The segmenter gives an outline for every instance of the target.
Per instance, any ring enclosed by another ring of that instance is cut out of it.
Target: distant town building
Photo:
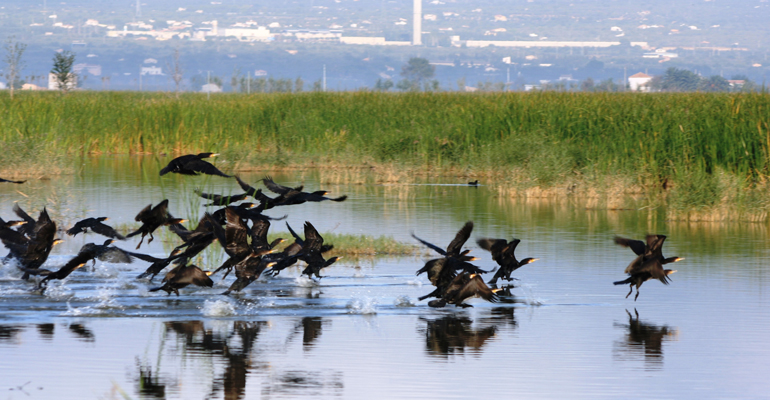
[[[32,91],[47,90],[43,87],[41,87],[37,85],[28,83],[24,83],[26,84],[23,84],[21,90],[34,90]]]
[[[648,92],[650,89],[649,84],[653,78],[646,74],[640,72],[629,77],[628,80],[629,87],[631,91],[635,91]]]
[[[203,93],[217,93],[222,92],[222,90],[218,85],[211,83],[208,84],[204,84],[201,89],[202,94]]]
[[[75,74],[82,75],[84,70],[89,75],[97,76],[101,76],[102,72],[102,68],[101,65],[94,65],[82,63],[73,65],[73,71]]]
[[[162,70],[160,67],[152,66],[150,67],[141,67],[140,74],[143,75],[163,75]]]

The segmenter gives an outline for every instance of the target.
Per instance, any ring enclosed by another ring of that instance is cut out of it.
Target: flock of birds
[[[324,254],[333,249],[309,221],[304,223],[304,239],[286,224],[295,241],[280,252],[275,247],[284,240],[280,238],[269,242],[267,236],[272,220],[286,219],[268,217],[261,212],[276,207],[323,201],[345,202],[347,196],[329,198],[326,191],[304,192],[302,186],[292,188],[278,184],[268,176],[261,180],[265,188],[278,196],[271,197],[235,176],[244,193],[233,195],[210,194],[196,191],[199,196],[211,201],[207,206],[223,206],[216,211],[204,214],[195,229],[191,230],[182,225],[186,221],[169,214],[167,199],[144,208],[134,217],[142,226],[124,237],[105,223],[106,217],[82,219],[65,232],[72,237],[89,231],[108,237],[102,244],[86,243],[72,259],[55,271],[42,268],[54,246],[62,240],[56,238],[57,226],[44,208],[35,220],[15,203],[13,211],[21,220],[7,221],[0,218],[0,241],[10,250],[3,262],[15,261],[25,281],[32,276],[42,276],[34,288],[42,294],[50,280],[63,279],[89,262],[98,260],[127,263],[137,258],[151,264],[137,279],[152,279],[168,267],[173,266],[165,275],[160,286],[149,290],[179,294],[179,289],[192,285],[213,287],[212,275],[222,271],[224,280],[233,270],[236,279],[223,294],[241,291],[263,274],[277,276],[283,270],[302,260],[306,266],[301,273],[309,278],[321,278],[320,271],[336,262],[340,257],[325,258]],[[419,299],[436,298],[427,304],[432,307],[443,307],[450,304],[460,307],[472,307],[465,300],[476,297],[492,302],[498,301],[498,292],[511,286],[496,287],[499,280],[512,281],[511,273],[521,267],[539,259],[533,258],[516,259],[514,252],[520,240],[482,238],[477,240],[478,246],[490,252],[498,267],[493,271],[485,271],[470,263],[478,259],[461,250],[473,231],[473,222],[469,221],[463,226],[445,249],[412,235],[419,242],[438,253],[441,257],[427,261],[417,274],[426,273],[435,290]],[[656,279],[667,285],[674,270],[663,269],[663,265],[682,260],[678,257],[663,258],[662,247],[666,237],[662,235],[647,235],[646,241],[615,237],[615,243],[631,249],[637,256],[624,271],[630,276],[614,285],[630,284],[630,290],[626,298],[637,288],[635,300],[639,297],[639,287],[648,280]],[[174,248],[168,256],[160,258],[113,246],[114,241],[142,235],[135,251],[140,248],[146,236],[148,244],[154,240],[153,233],[164,225],[180,238],[182,243]],[[187,175],[205,174],[232,178],[203,159],[216,156],[213,152],[177,157],[159,172],[161,176],[170,172]],[[214,271],[206,271],[189,262],[216,240],[229,257]],[[486,283],[480,275],[495,272],[493,277]],[[25,183],[0,178],[0,182]],[[251,198],[256,201],[233,204]],[[475,187],[479,181],[468,183]]]

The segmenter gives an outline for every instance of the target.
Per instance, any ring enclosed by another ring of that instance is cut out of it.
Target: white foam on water
[[[401,296],[397,297],[394,303],[396,307],[414,307],[415,305],[409,297],[404,295],[405,296]]]
[[[63,312],[60,316],[92,316],[104,314],[107,312],[90,306],[78,307],[72,307],[68,301],[67,303],[67,311]]]
[[[231,302],[224,300],[213,300],[215,301],[206,300],[201,308],[201,311],[204,316],[211,317],[222,317],[233,316],[237,315],[235,307]]]
[[[420,287],[424,286],[423,285],[422,281],[418,280],[410,280],[406,282],[409,285]]]
[[[349,315],[350,314],[372,315],[377,313],[376,307],[377,303],[376,299],[366,298],[361,299],[357,298],[353,298],[347,305]]]

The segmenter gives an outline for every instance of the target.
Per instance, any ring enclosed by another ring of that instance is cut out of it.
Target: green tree
[[[54,64],[52,69],[50,72],[54,75],[58,89],[65,93],[69,90],[75,87],[77,78],[75,74],[72,71],[73,66],[75,59],[75,54],[68,51],[56,52],[53,60]]]
[[[301,78],[302,77],[297,77],[294,83],[294,91],[297,92],[303,92],[304,82]]]
[[[409,90],[419,89],[422,85],[423,82],[429,80],[435,76],[435,66],[431,65],[426,58],[412,57],[402,68],[401,75],[406,80],[410,82],[410,86]]]
[[[714,75],[706,79],[701,79],[698,84],[697,90],[707,92],[724,92],[729,91],[730,87],[728,81],[722,77],[718,75]]]
[[[698,85],[701,79],[698,75],[688,70],[671,67],[665,73],[661,81],[661,89],[667,91],[694,91],[698,89]]]
[[[10,37],[6,42],[5,46],[6,54],[4,60],[7,66],[5,73],[5,77],[10,91],[10,98],[13,99],[14,89],[20,84],[19,79],[21,71],[24,67],[24,64],[22,60],[22,56],[26,48],[26,44],[20,43],[14,40],[14,37]]]

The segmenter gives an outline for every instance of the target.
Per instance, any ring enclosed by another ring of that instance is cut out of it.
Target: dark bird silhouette
[[[500,267],[493,277],[488,283],[495,285],[499,279],[504,279],[508,281],[512,281],[511,273],[522,266],[539,260],[535,258],[526,258],[520,261],[517,260],[514,254],[515,249],[521,240],[515,238],[509,242],[504,239],[495,239],[483,238],[477,240],[477,244],[483,249],[491,252],[494,261],[496,261]]]
[[[222,295],[227,295],[234,291],[235,292],[239,292],[258,278],[264,272],[266,268],[271,267],[277,263],[268,261],[257,255],[259,253],[253,253],[234,266],[235,270],[236,280],[231,285]]]
[[[289,231],[295,240],[295,242],[284,248],[282,252],[268,254],[263,257],[269,261],[274,261],[277,263],[264,273],[274,276],[276,276],[284,269],[294,265],[301,255],[304,255],[303,248],[305,240],[296,233],[287,222],[286,225]],[[320,251],[321,253],[325,253],[333,249],[333,244],[322,244]]]
[[[262,257],[261,256],[273,251],[269,249],[262,251],[254,252],[249,243],[250,232],[245,222],[238,216],[233,207],[226,207],[226,214],[227,223],[225,229],[219,225],[213,226],[213,232],[229,257],[221,266],[214,271],[214,274],[221,270],[226,270],[223,280],[227,276],[234,266],[238,264],[251,254]]]
[[[0,229],[9,228],[10,228],[26,224],[27,222],[22,220],[18,220],[6,221],[1,218],[0,219]]]
[[[7,228],[0,229],[0,239],[10,251],[6,258],[16,258],[19,262],[19,268],[24,272],[22,279],[26,280],[31,275],[38,275],[50,272],[40,268],[46,261],[54,245],[62,241],[55,238],[57,229],[55,223],[51,219],[45,208],[41,211],[37,220],[33,219],[15,203],[14,210],[25,222],[17,231]]]
[[[152,264],[142,273],[136,279],[142,279],[149,276],[149,281],[152,281],[157,274],[158,274],[164,269],[169,266],[172,262],[180,257],[180,254],[174,255],[164,258],[159,258],[152,256],[144,254],[130,252],[126,252],[131,256],[142,260]]]
[[[313,192],[303,192],[302,187],[292,188],[280,185],[274,182],[271,177],[267,176],[262,181],[266,188],[274,193],[279,194],[277,198],[272,199],[273,206],[281,206],[301,204],[309,201],[312,202],[318,202],[328,200],[337,202],[341,202],[347,199],[347,196],[343,196],[336,198],[330,198],[325,196],[328,192],[324,190],[321,190]]]
[[[194,190],[194,192],[201,197],[208,200],[213,201],[203,206],[226,206],[239,201],[245,200],[249,195],[248,193],[244,193],[235,195],[223,195],[204,193],[199,189]]]
[[[468,184],[469,186],[473,186],[476,187],[479,185],[479,181],[477,180],[473,180],[475,181],[469,181]]]
[[[107,217],[101,217],[97,218],[87,218],[77,222],[73,227],[66,231],[67,234],[71,236],[75,236],[80,233],[86,233],[89,228],[94,232],[101,235],[120,240],[125,240],[125,237],[121,235],[111,227],[102,222],[108,219]]]
[[[195,265],[185,265],[181,264],[176,267],[167,273],[163,280],[163,285],[149,290],[151,292],[162,290],[166,291],[169,295],[173,292],[179,297],[179,289],[186,287],[191,284],[202,287],[213,287],[213,281],[209,278],[210,272],[205,272]]]
[[[216,156],[219,154],[213,153],[200,153],[196,155],[192,154],[177,157],[170,161],[169,164],[160,171],[160,175],[162,176],[170,172],[186,175],[195,175],[202,174],[215,175],[225,177],[231,177],[230,175],[226,175],[209,162],[202,159]]]
[[[263,193],[261,189],[257,189],[251,186],[242,180],[236,174],[235,178],[238,183],[245,192],[259,202],[263,210],[271,209],[275,206],[274,201],[275,199],[268,196]],[[302,186],[299,187],[294,190],[302,190]]]
[[[624,272],[630,276],[626,280],[613,282],[616,285],[630,284],[630,290],[626,297],[627,299],[633,291],[634,286],[636,286],[637,291],[634,301],[636,301],[639,295],[639,289],[642,284],[648,280],[653,279],[659,280],[664,284],[668,285],[671,280],[667,277],[677,270],[664,269],[662,265],[683,260],[683,258],[677,257],[673,257],[665,258],[662,254],[662,246],[667,236],[661,235],[646,235],[646,242],[618,237],[614,239],[615,243],[622,246],[631,248],[637,256],[628,266]]]
[[[38,284],[38,289],[44,290],[44,283],[47,287],[47,281],[54,279],[60,280],[64,279],[77,269],[84,266],[89,261],[94,260],[107,250],[109,245],[113,243],[114,239],[108,239],[101,245],[97,245],[93,243],[89,243],[83,246],[76,256],[71,259],[57,271],[48,273]]]
[[[7,183],[22,184],[26,182],[26,180],[22,181],[7,180],[7,179],[0,178],[0,183]]]
[[[477,259],[468,255],[469,250],[461,251],[462,247],[471,235],[473,228],[473,221],[468,221],[457,233],[455,237],[450,243],[445,250],[412,234],[411,236],[429,248],[444,256],[443,258],[429,260],[423,267],[416,272],[418,276],[423,273],[427,273],[430,281],[437,288],[432,292],[418,299],[422,300],[429,297],[441,297],[445,294],[448,287],[456,277],[458,269],[468,273],[479,274],[489,272],[480,269],[469,262]]]
[[[148,244],[154,240],[153,232],[161,226],[166,225],[179,224],[184,222],[186,220],[174,218],[168,213],[168,199],[165,199],[154,207],[151,204],[143,209],[136,215],[135,220],[141,222],[142,226],[134,232],[128,234],[126,237],[132,237],[141,233],[141,240],[135,249],[139,249],[146,235],[150,236]]]
[[[500,289],[493,290],[489,288],[479,275],[464,272],[455,277],[439,300],[430,301],[428,305],[431,307],[443,307],[447,304],[453,304],[457,307],[473,307],[464,303],[465,300],[475,297],[480,297],[493,303],[499,301],[495,292]]]
[[[342,258],[340,257],[333,257],[326,259],[322,256],[323,238],[310,222],[306,221],[304,226],[305,232],[305,242],[302,248],[302,255],[298,256],[308,265],[302,272],[303,275],[307,275],[310,279],[314,275],[320,279],[321,277],[319,274],[322,269],[327,267]]]
[[[175,224],[169,225],[169,229],[180,237],[185,243],[176,247],[171,254],[174,255],[179,254],[179,259],[173,262],[185,264],[187,260],[196,256],[213,242],[216,238],[213,231],[218,222],[214,220],[210,214],[206,213],[199,222],[197,227],[193,230],[189,230],[180,224]]]

